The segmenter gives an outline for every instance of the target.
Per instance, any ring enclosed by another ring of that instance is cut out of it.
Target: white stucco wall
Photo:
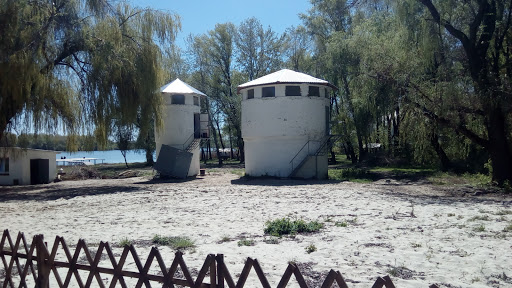
[[[156,159],[158,159],[159,152],[162,144],[168,145],[178,149],[183,149],[183,144],[186,144],[185,149],[193,140],[194,126],[194,114],[200,113],[200,106],[193,105],[193,97],[198,95],[185,95],[185,104],[171,104],[171,94],[166,93],[162,93],[162,97],[164,97],[165,109],[164,107],[163,126],[160,132],[157,130],[155,134],[156,148]],[[200,150],[198,146],[193,152],[193,156],[189,171],[187,176],[194,176],[199,174],[200,164]],[[201,102],[201,97],[198,96]]]
[[[0,185],[13,185],[15,179],[18,180],[19,185],[31,185],[30,168],[30,159],[49,159],[49,181],[53,182],[56,176],[57,171],[56,164],[56,155],[60,152],[43,150],[25,149],[20,149],[16,148],[12,149],[9,148],[5,150],[0,148],[0,157],[3,158],[5,154],[9,159],[9,175],[4,174],[0,175]]]
[[[319,146],[320,142],[326,134],[326,107],[329,107],[329,98],[325,98],[325,89],[331,89],[320,86],[320,96],[306,96],[308,92],[308,84],[301,84],[301,90],[302,96],[285,96],[285,85],[276,85],[276,97],[261,98],[261,91],[264,86],[249,88],[254,90],[254,99],[247,99],[247,89],[242,90],[243,99],[242,104],[242,135],[245,145],[245,173],[250,176],[263,176],[288,177],[292,171],[292,167],[297,165],[309,154],[306,148],[291,164],[290,162],[294,157],[308,141],[312,140],[309,145],[309,152],[314,153]],[[318,161],[321,167],[312,167],[320,171],[327,170],[327,161]],[[308,175],[312,173],[318,174],[315,170],[314,172],[303,174],[304,178],[318,177]]]

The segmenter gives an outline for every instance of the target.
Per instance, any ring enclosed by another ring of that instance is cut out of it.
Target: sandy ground
[[[390,275],[396,287],[426,287],[435,283],[442,287],[512,287],[512,196],[481,193],[473,188],[458,186],[436,186],[417,182],[409,183],[385,179],[369,184],[362,184],[346,182],[263,179],[245,179],[221,169],[189,181],[154,182],[142,177],[114,180],[66,181],[47,185],[26,187],[0,187],[0,230],[8,229],[13,235],[22,230],[29,239],[34,235],[42,233],[51,246],[56,235],[63,236],[70,247],[75,247],[77,239],[84,238],[92,248],[102,240],[114,244],[126,238],[134,242],[139,256],[145,261],[151,247],[151,239],[157,234],[164,236],[186,236],[194,240],[196,248],[184,250],[184,258],[191,271],[198,271],[209,253],[224,254],[227,266],[236,281],[247,257],[257,258],[272,287],[276,286],[290,261],[297,263],[312,287],[319,287],[329,269],[339,270],[351,287],[370,287],[378,276]],[[318,233],[279,238],[277,244],[271,244],[270,237],[262,232],[266,221],[288,216],[323,222],[326,226]],[[162,245],[159,249],[169,268],[175,251]],[[237,246],[240,239],[255,240],[255,246]],[[251,274],[248,287],[258,287],[256,273]],[[313,244],[318,250],[308,254],[305,249]],[[133,261],[130,257],[125,266],[135,270]],[[288,287],[298,287],[293,278]],[[116,248],[116,255],[120,256],[121,248]]]

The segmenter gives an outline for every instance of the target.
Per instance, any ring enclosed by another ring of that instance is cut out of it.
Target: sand
[[[463,186],[438,186],[420,182],[403,182],[385,179],[369,184],[345,182],[265,179],[248,179],[229,173],[229,169],[216,169],[205,176],[187,181],[154,182],[142,177],[125,179],[68,181],[46,185],[25,187],[0,187],[0,230],[8,229],[13,235],[21,230],[29,239],[36,234],[43,234],[51,246],[56,235],[63,236],[70,247],[74,247],[79,238],[85,239],[92,249],[102,240],[115,244],[124,239],[134,242],[138,254],[144,263],[150,250],[152,236],[187,236],[195,242],[196,247],[184,250],[184,258],[191,271],[198,271],[209,253],[224,254],[226,264],[236,281],[247,257],[257,258],[273,288],[277,285],[289,262],[297,263],[311,287],[319,287],[329,269],[339,270],[351,287],[371,287],[377,276],[390,275],[396,287],[427,287],[434,283],[442,287],[512,287],[512,196],[483,193],[474,188]],[[266,221],[286,217],[322,222],[325,226],[320,232],[276,239],[263,234]],[[168,247],[159,246],[168,268],[176,252]],[[253,271],[247,287],[260,287]],[[240,239],[254,240],[255,246],[238,246]],[[130,258],[125,266],[135,270],[134,261]],[[312,244],[317,250],[307,254],[306,248]],[[288,287],[298,287],[293,278]],[[120,255],[122,248],[116,247],[116,255]]]

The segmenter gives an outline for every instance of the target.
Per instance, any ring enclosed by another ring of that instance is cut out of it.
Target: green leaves
[[[104,143],[113,132],[114,121],[128,127],[138,127],[143,134],[149,129],[153,129],[152,122],[160,123],[161,113],[158,89],[164,81],[161,63],[162,52],[160,48],[172,44],[180,27],[179,17],[170,13],[148,9],[133,8],[126,3],[103,0],[61,1],[7,1],[0,4],[0,60],[0,136],[13,129],[20,132],[33,126],[36,131],[51,132],[61,128],[69,134],[82,133],[96,135],[99,143]]]

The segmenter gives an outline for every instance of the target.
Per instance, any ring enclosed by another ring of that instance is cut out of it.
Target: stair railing
[[[200,132],[200,128],[196,129],[194,131],[187,139],[182,145],[182,150],[186,150],[191,143],[192,143],[195,138],[196,140],[195,136],[197,132]]]
[[[295,161],[299,155],[303,154],[303,151],[306,149],[307,152],[305,157],[298,158],[302,160],[299,162],[299,166],[301,162],[302,163],[303,159],[310,155],[310,143],[313,142],[321,142],[317,140],[308,140],[296,154],[289,163],[290,163],[292,167],[292,171],[294,171],[295,167],[294,162],[295,164]]]

